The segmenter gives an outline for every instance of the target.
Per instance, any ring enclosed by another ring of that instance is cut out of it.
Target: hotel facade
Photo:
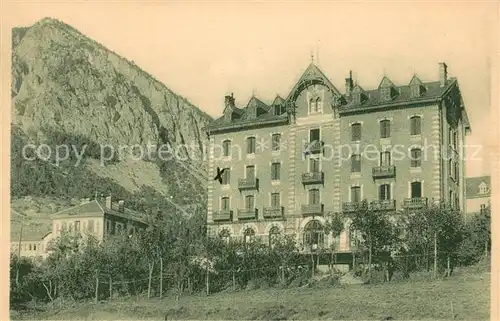
[[[406,85],[396,85],[387,77],[383,77],[378,88],[367,90],[354,83],[351,73],[345,80],[345,89],[341,93],[315,64],[311,63],[286,98],[276,97],[270,105],[252,96],[246,107],[236,107],[233,95],[226,96],[223,116],[209,124],[206,128],[210,143],[208,162],[209,171],[207,225],[208,232],[225,237],[248,239],[256,236],[272,242],[273,235],[283,233],[296,235],[300,245],[313,243],[320,247],[328,247],[335,241],[339,253],[350,253],[353,242],[348,220],[341,235],[323,235],[322,227],[330,214],[353,211],[355,204],[365,200],[373,211],[396,211],[421,207],[434,202],[445,202],[466,211],[464,146],[465,137],[471,130],[457,80],[448,76],[446,63],[440,63],[438,68],[439,80],[424,83],[415,75]],[[222,184],[214,179],[218,168],[223,169]]]

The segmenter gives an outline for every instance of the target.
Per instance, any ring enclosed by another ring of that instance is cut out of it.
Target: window
[[[420,96],[421,94],[421,86],[419,85],[415,85],[411,86],[411,98],[416,98]]]
[[[75,231],[80,231],[80,221],[75,221]]]
[[[271,207],[274,208],[279,208],[280,206],[280,193],[271,193]]]
[[[312,97],[309,101],[309,113],[318,113],[322,112],[322,102],[320,97]]]
[[[315,142],[320,140],[320,129],[311,129],[310,132],[309,138],[310,138],[309,142]]]
[[[35,243],[33,246],[33,250],[36,251],[37,249],[37,247]]]
[[[228,211],[230,207],[229,205],[229,201],[230,201],[229,197],[222,197],[221,200],[221,210],[224,211]]]
[[[254,196],[252,195],[247,195],[245,198],[245,208],[248,210],[253,210],[255,208],[254,205]]]
[[[231,141],[227,140],[223,142],[223,156],[230,156],[231,152]]]
[[[308,193],[309,199],[309,204],[313,205],[315,204],[319,204],[320,202],[320,193],[319,189],[313,189],[309,190],[309,195]]]
[[[379,200],[383,201],[384,200],[390,200],[391,198],[391,189],[390,184],[383,184],[379,186]]]
[[[222,185],[229,185],[230,183],[230,168],[225,168],[221,176],[222,176]]]
[[[421,182],[412,182],[411,185],[411,198],[421,198],[422,196],[422,189]]]
[[[106,231],[110,233],[111,233],[111,223],[108,219],[106,222]]]
[[[94,232],[94,220],[90,219],[88,222],[87,226],[87,230],[90,232]]]
[[[352,155],[351,158],[351,172],[361,172],[361,156],[359,155]]]
[[[380,89],[380,95],[381,101],[388,101],[392,99],[391,92],[391,87],[385,87]]]
[[[62,231],[66,232],[68,228],[67,226],[67,222],[63,221],[62,224]]]
[[[222,239],[227,243],[229,242],[230,238],[230,234],[229,230],[226,229],[222,230],[219,234],[219,235],[221,238]]]
[[[272,249],[274,247],[277,242],[278,241],[280,232],[278,227],[274,226],[270,229],[269,234],[269,245]]]
[[[385,152],[380,153],[380,165],[383,166],[390,166],[391,164],[391,153],[389,151],[385,151]]]
[[[458,148],[458,135],[457,131],[454,131],[453,134],[453,145],[455,150],[459,149]]]
[[[352,96],[352,103],[355,104],[360,104],[361,102],[361,94],[359,93],[354,93]]]
[[[319,158],[315,158],[313,157],[309,159],[309,172],[320,172],[320,162]]]
[[[248,165],[250,166],[246,166],[246,179],[250,181],[253,181],[255,178],[255,166],[253,165]]]
[[[256,146],[255,137],[249,137],[245,140],[247,140],[247,154],[254,154]]]
[[[249,228],[245,230],[244,235],[244,242],[247,243],[251,243],[255,236],[255,231],[253,229]]]
[[[279,105],[275,105],[274,108],[274,115],[280,115],[281,113],[281,106]]]
[[[390,136],[390,121],[388,120],[384,120],[380,121],[380,137],[383,138],[389,138]]]
[[[360,141],[361,139],[361,125],[360,123],[356,123],[351,125],[351,140],[354,141]]]
[[[280,150],[281,138],[281,134],[273,134],[272,137],[272,149],[273,151],[277,151]]]
[[[421,133],[421,118],[418,116],[414,116],[410,118],[410,135],[420,135]]]
[[[412,149],[411,152],[411,160],[410,167],[421,167],[421,150],[419,149]]]
[[[459,175],[460,177],[459,170],[459,164],[460,163],[456,162],[455,161],[454,166],[455,179],[458,183],[459,179]]]
[[[353,186],[350,188],[351,202],[360,202],[361,200],[361,187],[359,186]]]
[[[481,204],[480,207],[480,214],[485,214],[486,208],[486,204]]]
[[[272,163],[271,166],[271,180],[280,180],[280,170],[281,164],[279,163]]]
[[[449,176],[452,177],[453,177],[453,173],[454,175],[453,170],[454,170],[453,167],[453,161],[454,160],[450,159],[448,161],[448,168]]]
[[[304,244],[312,249],[322,248],[324,244],[324,227],[320,222],[316,220],[312,220],[305,226],[304,231]]]
[[[453,191],[450,190],[449,193],[449,204],[453,206],[454,204],[453,205],[454,198]]]

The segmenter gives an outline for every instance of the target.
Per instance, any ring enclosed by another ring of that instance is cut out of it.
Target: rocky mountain
[[[206,174],[202,159],[207,138],[201,129],[211,120],[209,116],[134,64],[89,38],[65,23],[46,17],[29,27],[12,29],[12,78],[12,196],[43,195],[78,197],[86,197],[92,190],[132,197],[147,190],[169,197],[180,204],[201,203],[204,194],[203,179]],[[85,161],[75,166],[76,160],[74,156],[55,167],[53,153],[48,161],[40,160],[28,161],[21,154],[22,146],[28,142],[36,144],[43,143],[55,147],[62,144],[74,146],[70,151],[84,151]],[[188,160],[158,159],[157,147],[176,149],[181,145],[189,145]],[[106,165],[102,166],[103,153],[108,157],[111,150],[115,157],[106,159]],[[149,158],[144,155],[146,151],[152,151]],[[137,152],[143,151],[142,157]]]

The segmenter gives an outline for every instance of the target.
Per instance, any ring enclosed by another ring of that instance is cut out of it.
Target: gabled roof
[[[247,105],[247,108],[259,108],[266,112],[269,111],[270,107],[255,96],[252,96],[249,101]]]
[[[423,85],[423,83],[415,74],[410,81],[409,86],[419,85]]]
[[[290,92],[286,100],[290,100],[299,87],[305,83],[319,80],[330,89],[338,95],[342,95],[340,93],[326,76],[314,63],[310,63],[306,70],[303,73]]]
[[[273,106],[283,104],[285,100],[280,96],[278,94],[272,103]]]
[[[470,177],[466,178],[466,198],[469,199],[474,198],[489,197],[490,195],[491,187],[490,176],[483,176],[479,177]],[[488,192],[485,194],[480,194],[479,191],[479,186],[480,186],[482,182],[484,182],[488,188]]]
[[[356,84],[352,90],[352,93],[365,93],[365,91],[360,85]]]
[[[386,76],[384,76],[381,81],[378,88],[381,89],[379,88],[391,87],[395,87],[394,83]]]

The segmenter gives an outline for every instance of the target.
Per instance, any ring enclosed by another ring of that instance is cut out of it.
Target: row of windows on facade
[[[411,152],[410,167],[415,168],[421,167],[422,163],[422,153],[421,149],[412,149]],[[357,154],[351,156],[351,172],[355,173],[357,172],[361,172],[361,155]],[[280,179],[281,163],[271,163],[271,180],[275,181]],[[311,157],[309,160],[309,172],[320,172],[320,158]],[[384,152],[380,153],[380,166],[391,166],[391,154],[389,150]],[[249,165],[245,167],[245,176],[247,180],[251,181],[256,178],[255,167],[254,165]],[[224,168],[222,175],[222,185],[229,185],[230,183],[231,168]],[[458,176],[458,163],[455,162],[455,171]]]
[[[303,236],[303,245],[315,245],[321,248],[324,246],[325,241],[324,226],[317,220],[312,220],[305,226]],[[281,234],[279,227],[274,226],[269,230],[268,238],[269,246],[273,247],[275,245]],[[243,234],[243,241],[246,243],[251,243],[256,236],[255,230],[252,228],[246,228]],[[223,229],[219,234],[220,237],[227,242],[230,240],[231,236],[229,230]],[[348,242],[351,247],[355,244],[355,232],[349,228],[349,238]],[[333,241],[336,246],[340,245],[340,237],[338,236],[333,237]]]
[[[378,200],[383,201],[387,201],[392,200],[391,191],[391,184],[380,184],[378,190]],[[308,189],[308,204],[313,205],[321,204],[320,193],[320,189],[316,188]],[[410,198],[422,198],[422,182],[412,182],[410,185]],[[354,203],[360,202],[362,201],[361,188],[360,186],[350,186],[350,201]],[[281,206],[280,201],[280,192],[271,192],[271,202],[270,206],[273,208],[278,208]],[[245,195],[245,209],[252,210],[255,208],[255,195]],[[230,211],[230,197],[225,196],[221,198],[221,211]],[[450,197],[450,200],[457,199]]]
[[[24,251],[37,251],[37,249],[38,247],[38,250],[43,251],[44,246],[42,245],[44,244],[30,243],[28,244],[21,244],[21,250]],[[18,250],[19,246],[18,244],[14,244],[13,247],[14,250]]]
[[[72,223],[62,222],[61,227],[63,231],[76,232],[84,231],[91,232],[95,232],[99,231],[100,227],[99,221],[97,219],[94,226],[94,220],[86,220],[87,224],[85,226],[85,220],[83,223],[83,228],[81,228],[81,221],[75,221]],[[113,232],[117,231],[120,232],[125,230],[125,224],[108,220],[106,222],[106,232]],[[129,227],[128,231],[131,233],[135,232],[134,227]],[[59,226],[60,225],[56,224],[56,230],[59,231]]]
[[[253,137],[247,137],[246,140],[246,150],[247,154],[255,154],[256,150],[256,137],[251,136]],[[272,146],[271,146],[273,151],[279,151],[281,146],[281,134],[273,134],[272,137]],[[224,140],[222,146],[223,144],[223,156],[227,156],[226,157],[231,155],[231,141],[229,140]]]

